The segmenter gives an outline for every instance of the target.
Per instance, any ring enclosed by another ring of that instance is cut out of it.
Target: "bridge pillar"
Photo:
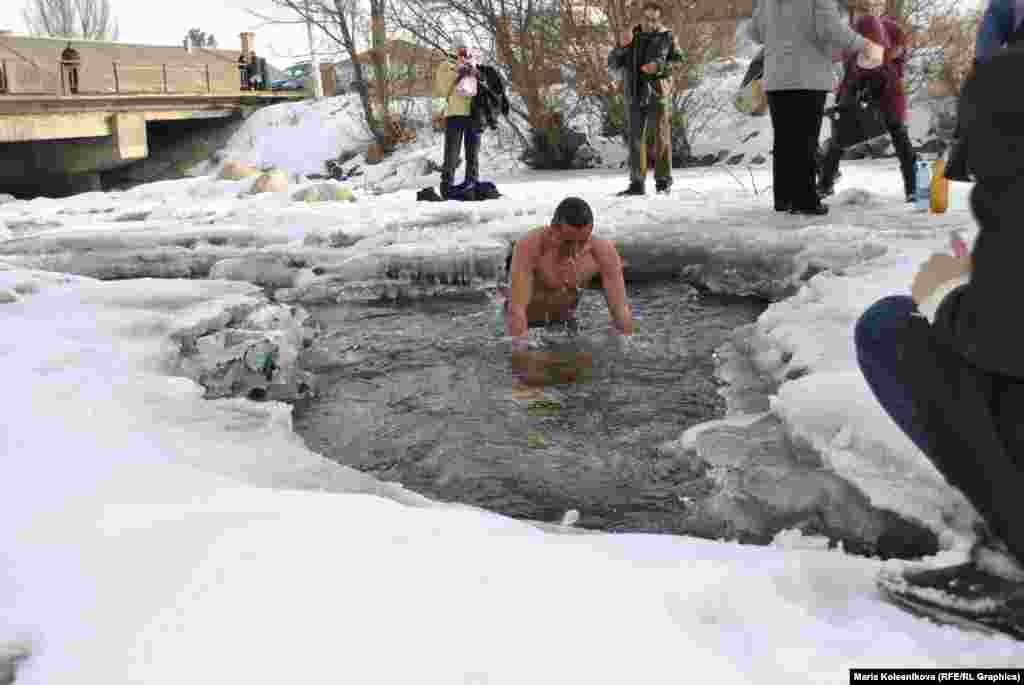
[[[148,156],[148,150],[145,113],[130,112],[112,114],[113,148],[113,162],[127,162],[142,159]]]

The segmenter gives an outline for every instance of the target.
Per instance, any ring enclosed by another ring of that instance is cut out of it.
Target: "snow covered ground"
[[[294,295],[373,274],[372,260],[414,259],[444,272],[456,262],[501,254],[507,239],[547,220],[560,198],[575,193],[590,200],[597,217],[596,235],[669,251],[696,246],[723,261],[783,272],[800,291],[766,310],[752,338],[760,371],[780,382],[770,410],[819,449],[829,465],[864,489],[874,502],[916,517],[942,532],[946,549],[929,563],[957,562],[965,553],[972,514],[877,407],[855,366],[851,326],[861,311],[880,295],[907,291],[917,265],[933,251],[945,250],[950,228],[975,229],[965,208],[968,186],[954,186],[952,211],[942,216],[919,214],[904,204],[895,161],[847,163],[831,215],[819,220],[772,213],[767,169],[741,176],[722,169],[678,171],[672,197],[615,198],[626,178],[608,171],[550,174],[501,169],[502,200],[469,204],[414,202],[415,183],[384,195],[355,183],[356,203],[297,204],[288,193],[246,196],[246,184],[207,177],[148,185],[124,192],[0,204],[0,281],[0,371],[8,389],[0,438],[5,490],[0,502],[0,647],[23,645],[31,654],[17,672],[22,683],[460,683],[471,684],[672,682],[700,674],[723,683],[842,683],[849,667],[1010,666],[1024,662],[1021,643],[936,626],[878,601],[872,578],[885,563],[825,549],[823,541],[784,531],[770,548],[655,535],[576,535],[462,507],[435,505],[395,484],[383,484],[310,453],[293,433],[287,405],[234,399],[206,401],[196,383],[167,374],[177,352],[170,338],[264,297],[262,290],[240,280],[94,280],[31,267],[148,268],[160,263],[168,276],[190,276],[189,265],[270,254],[283,260],[277,290]],[[315,138],[316,150],[276,152],[266,143],[253,163],[282,165],[293,173],[327,144]],[[373,169],[382,178],[419,151]],[[491,147],[487,160],[510,159]]]

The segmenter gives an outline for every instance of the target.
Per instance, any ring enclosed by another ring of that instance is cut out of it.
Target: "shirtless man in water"
[[[529,327],[562,327],[572,332],[577,329],[576,311],[582,287],[603,288],[614,327],[620,334],[631,336],[633,332],[631,310],[626,301],[621,258],[611,240],[592,239],[593,219],[592,210],[584,200],[570,196],[560,203],[550,225],[533,231],[516,243],[510,262],[511,291],[506,314],[506,334],[514,338],[512,357],[516,387],[522,392],[525,386],[539,386],[579,382],[588,375],[593,363],[591,353],[583,352],[570,354],[546,351],[526,351],[526,336]]]
[[[511,290],[505,329],[509,336],[518,338],[526,335],[528,328],[561,323],[574,328],[576,309],[582,287],[600,287],[604,289],[609,312],[615,327],[622,334],[631,336],[633,332],[631,310],[626,301],[622,263],[612,240],[592,239],[593,219],[591,208],[583,199],[569,196],[559,204],[550,225],[533,231],[516,243],[511,262]]]

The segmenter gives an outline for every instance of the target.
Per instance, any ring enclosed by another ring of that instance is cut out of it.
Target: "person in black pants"
[[[816,190],[817,154],[826,95],[834,87],[833,55],[836,51],[869,52],[872,62],[881,63],[883,51],[880,46],[854,32],[840,12],[836,0],[759,0],[747,30],[748,35],[755,43],[765,44],[765,68],[764,85],[768,100],[774,135],[773,160],[775,210],[814,215],[826,214],[829,208],[821,203]]]
[[[971,210],[981,229],[970,255],[933,254],[912,282],[910,295],[890,295],[871,306],[857,322],[854,333],[858,361],[867,382],[885,411],[953,486],[960,490],[981,516],[976,543],[965,563],[941,568],[911,568],[881,574],[878,583],[884,591],[919,606],[931,607],[1000,629],[1024,640],[1024,354],[1024,323],[1007,308],[1020,277],[1024,235],[1018,228],[1024,201],[1024,90],[1010,87],[1024,71],[1024,48],[1013,48],[980,65],[964,85],[959,104],[959,119],[970,142],[966,164],[978,180],[971,193]]]
[[[818,191],[821,197],[832,195],[838,174],[840,161],[845,148],[887,131],[899,158],[906,200],[912,202],[915,196],[915,155],[907,127],[908,113],[902,76],[902,66],[891,60],[873,69],[859,67],[857,57],[851,56],[844,62],[844,76],[837,92],[838,116],[822,162]],[[856,20],[854,27],[857,32],[889,49],[891,42],[881,18],[865,14]]]

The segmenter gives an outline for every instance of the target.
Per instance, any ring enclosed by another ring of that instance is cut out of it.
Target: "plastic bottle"
[[[927,161],[921,160],[916,161],[916,169],[915,208],[919,211],[928,212],[931,202],[931,166]]]
[[[506,333],[506,310],[507,292],[505,288],[499,286],[494,297],[495,307],[495,334],[499,337],[504,337]]]

